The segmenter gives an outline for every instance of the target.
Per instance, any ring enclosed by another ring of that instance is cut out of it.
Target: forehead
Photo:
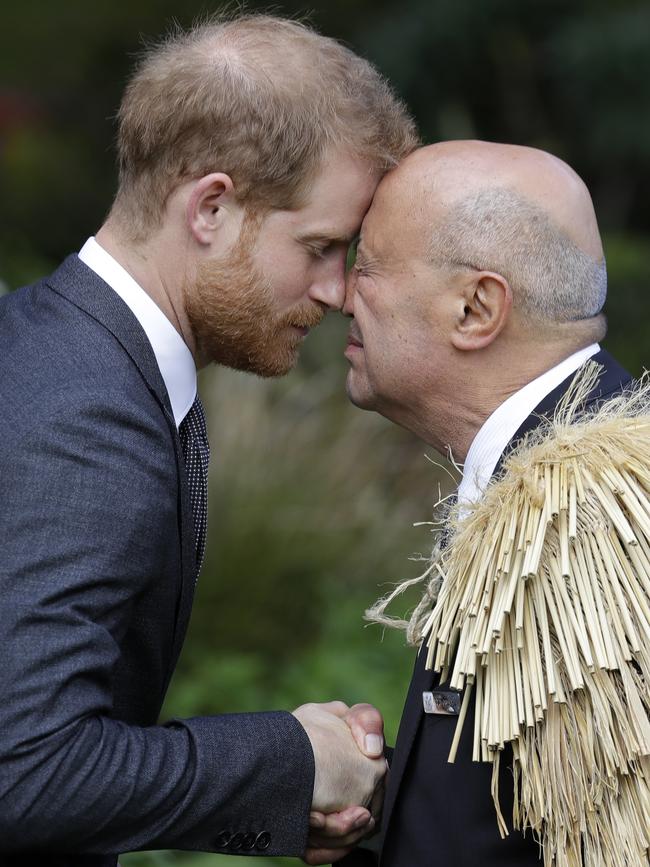
[[[363,222],[361,233],[360,245],[362,252],[391,261],[413,260],[425,257],[429,241],[430,217],[430,203],[425,191],[414,186],[413,177],[396,170],[383,179],[376,192],[371,206]]]
[[[296,210],[281,212],[286,223],[302,236],[312,235],[327,238],[352,240],[358,233],[363,219],[369,207],[379,179],[376,171],[363,161],[344,153],[336,153],[326,158],[310,184],[304,204]]]

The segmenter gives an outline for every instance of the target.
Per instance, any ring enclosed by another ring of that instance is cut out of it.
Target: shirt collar
[[[118,294],[131,310],[147,335],[168,393],[177,428],[193,404],[197,391],[196,367],[191,352],[174,326],[148,294],[118,262],[92,237],[86,241],[79,254],[79,258]]]
[[[523,387],[512,395],[495,410],[482,425],[471,444],[463,469],[463,475],[458,491],[458,499],[460,505],[474,502],[481,498],[502,453],[520,426],[542,400],[600,349],[599,344],[593,344],[573,354]]]

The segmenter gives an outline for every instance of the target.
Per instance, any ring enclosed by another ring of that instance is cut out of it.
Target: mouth
[[[346,349],[344,351],[344,356],[352,363],[354,358],[361,355],[363,352],[363,343],[361,337],[352,331],[348,333]]]
[[[357,348],[363,348],[363,343],[360,337],[357,337],[354,333],[349,333],[347,339],[347,347],[350,348],[352,347]]]

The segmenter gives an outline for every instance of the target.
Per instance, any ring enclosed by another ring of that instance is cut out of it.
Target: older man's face
[[[345,353],[350,365],[347,381],[348,397],[359,407],[378,411],[396,421],[402,421],[405,413],[416,412],[426,380],[428,387],[440,374],[437,369],[443,361],[445,322],[448,317],[444,292],[447,273],[427,262],[427,242],[429,223],[418,210],[416,199],[399,179],[399,169],[380,184],[372,205],[363,223],[355,264],[348,275],[344,313],[354,316]]]

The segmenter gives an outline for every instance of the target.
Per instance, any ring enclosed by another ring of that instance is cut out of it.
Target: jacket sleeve
[[[111,674],[119,656],[119,640],[129,624],[134,600],[159,578],[161,526],[177,528],[177,483],[169,430],[164,430],[154,398],[144,407],[120,393],[53,394],[37,407],[5,418],[0,446],[0,639],[5,650],[0,672],[0,851],[33,851],[107,853],[156,848],[300,855],[305,849],[314,777],[313,755],[307,734],[291,714],[282,712],[207,717],[175,721],[163,726],[139,727],[112,718]]]

